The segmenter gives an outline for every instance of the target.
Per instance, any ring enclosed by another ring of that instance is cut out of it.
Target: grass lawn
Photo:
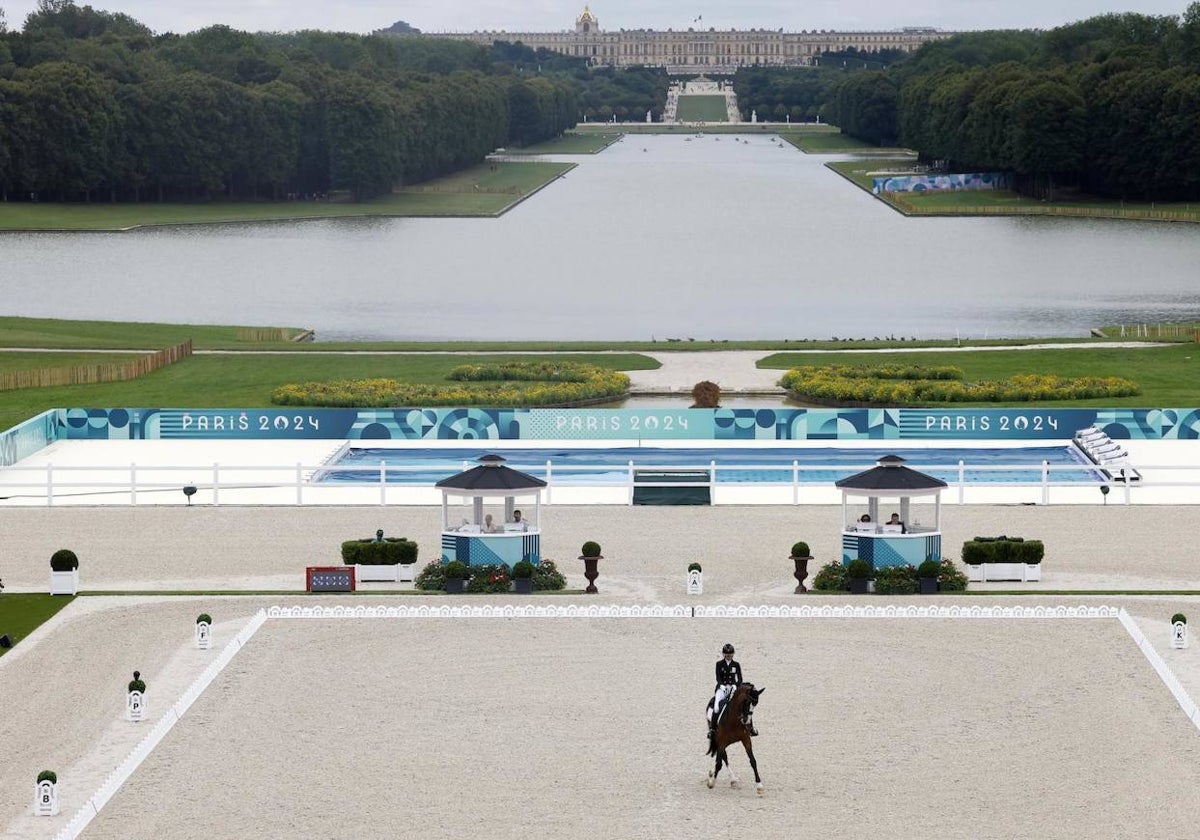
[[[450,368],[465,364],[496,364],[511,360],[528,361],[528,357],[484,356],[429,354],[405,356],[364,355],[360,356],[299,354],[286,356],[245,354],[241,355],[197,356],[131,381],[87,385],[35,388],[4,392],[0,405],[0,429],[6,429],[48,409],[72,407],[143,407],[242,408],[269,407],[272,390],[289,383],[364,378],[392,378],[411,383],[443,383]],[[572,355],[569,360],[615,370],[657,369],[657,361],[635,354]]]
[[[604,150],[622,137],[620,132],[588,133],[584,134],[569,132],[562,136],[549,141],[522,148],[506,149],[504,154],[513,155],[574,154],[594,154]]]
[[[856,366],[894,364],[930,366],[953,365],[963,369],[967,381],[994,380],[1025,373],[1053,373],[1064,377],[1111,376],[1127,378],[1141,385],[1142,394],[1132,397],[1071,401],[1038,402],[1038,406],[1069,407],[1187,407],[1200,405],[1200,346],[1193,343],[1149,348],[1087,348],[1017,351],[978,351],[935,354],[898,352],[872,355],[780,353],[765,358],[757,364],[761,368],[784,370],[801,365],[822,365],[843,364]],[[952,403],[947,405],[962,407],[988,405],[993,403]]]
[[[678,96],[676,119],[682,122],[728,122],[728,106],[724,95],[693,95]]]
[[[53,596],[46,594],[0,594],[0,635],[9,635],[15,645],[41,625],[74,600],[73,596]],[[0,648],[0,656],[7,654],[7,650]]]
[[[270,343],[238,340],[236,326],[199,325],[44,319],[0,316],[0,347],[77,348],[100,349],[161,349],[192,338],[195,348],[240,348],[245,349],[292,348],[298,346],[290,342]],[[294,335],[302,330],[289,328]]]
[[[106,204],[0,203],[0,230],[124,230],[147,225],[185,224],[297,219],[320,217],[403,216],[498,216],[575,165],[538,162],[504,162],[484,164],[363,202],[237,202]]]
[[[825,154],[867,152],[898,155],[907,151],[896,147],[878,147],[841,133],[826,132],[828,133],[807,133],[801,134],[781,133],[781,137],[805,153]]]

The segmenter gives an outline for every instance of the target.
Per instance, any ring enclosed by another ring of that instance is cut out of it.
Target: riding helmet
[[[732,644],[726,643],[722,649],[722,654],[734,654],[735,650]]]

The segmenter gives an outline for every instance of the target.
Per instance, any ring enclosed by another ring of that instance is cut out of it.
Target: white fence
[[[43,506],[62,504],[204,504],[335,505],[440,504],[441,498],[432,481],[405,481],[405,473],[430,473],[430,467],[381,463],[369,466],[212,464],[156,465],[41,465],[0,467],[0,504]],[[552,459],[533,464],[510,465],[546,479],[544,504],[588,502],[632,504],[635,487],[709,487],[713,503],[829,504],[841,501],[828,473],[848,476],[865,469],[863,464],[807,465],[795,460],[788,464],[672,464],[558,465]],[[951,475],[942,501],[949,503],[1023,502],[1032,504],[1075,503],[1135,503],[1148,488],[1200,490],[1200,467],[1176,464],[1153,465],[1126,461],[1105,465],[1110,471],[1137,469],[1143,479],[1129,483],[1109,479],[1093,464],[996,465],[959,462],[955,466],[911,464],[914,469]],[[638,473],[694,473],[706,471],[710,478],[691,481],[642,481]],[[331,471],[362,474],[362,480],[322,481],[320,476]],[[1019,472],[1028,480],[989,481],[980,475]],[[731,474],[750,472],[772,475],[770,480],[741,480]],[[1191,498],[1171,498],[1172,503],[1200,501],[1200,493]],[[1159,474],[1152,481],[1145,478],[1147,470]],[[1181,480],[1168,480],[1176,470]],[[463,470],[475,465],[464,460]],[[195,488],[186,496],[183,488]]]

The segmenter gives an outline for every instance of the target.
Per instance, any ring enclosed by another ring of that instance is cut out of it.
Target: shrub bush
[[[140,671],[133,671],[133,679],[128,684],[128,692],[138,691],[144,693],[146,689],[146,684],[140,677]]]
[[[995,538],[985,538],[977,537],[972,541],[963,544],[962,561],[968,565],[979,565],[983,563],[1018,563],[1037,564],[1042,561],[1044,554],[1044,544],[1038,540],[1025,540],[1024,538],[1000,536]]]
[[[415,588],[425,591],[437,591],[445,589],[445,573],[446,565],[439,559],[428,563],[416,577],[414,581]]]
[[[510,578],[507,565],[502,564],[487,564],[470,567],[471,576],[465,591],[473,593],[491,593],[508,592],[510,588]]]
[[[201,613],[196,619],[197,624],[201,623],[205,623],[212,624],[212,620],[210,615],[206,613]]]
[[[457,560],[448,562],[445,566],[444,573],[444,578],[468,579],[471,575],[470,568],[464,563]]]
[[[702,568],[700,563],[693,562],[688,565],[687,570],[690,572],[694,571],[698,572],[702,572]]]
[[[870,565],[867,561],[860,558],[854,558],[846,565],[846,577],[849,579],[871,579],[872,575],[872,570]]]
[[[601,547],[599,543],[592,541],[586,541],[581,548],[581,556],[586,558],[597,557],[601,557]]]
[[[1044,556],[1044,543],[1039,540],[1030,540],[1026,541],[1012,543],[1012,554],[1014,562],[1018,562],[1032,565],[1041,563]]]
[[[49,781],[53,784],[57,784],[57,776],[55,772],[50,770],[42,770],[37,777],[37,782]]]
[[[720,387],[716,383],[706,380],[694,384],[691,392],[693,401],[692,408],[718,408],[720,399]]]
[[[1187,619],[1185,615],[1181,613],[1175,613],[1171,619],[1171,623],[1173,624],[1181,622],[1185,624],[1187,623]]]
[[[938,574],[939,590],[943,592],[956,591],[965,591],[968,586],[968,578],[949,558],[942,558]]]
[[[918,568],[917,573],[919,578],[936,578],[939,576],[941,567],[937,560],[927,559],[921,563]]]
[[[68,549],[61,549],[53,553],[50,562],[52,570],[56,572],[67,572],[77,570],[79,563],[76,553]]]
[[[381,543],[370,538],[343,542],[341,546],[341,557],[346,564],[380,565],[409,564],[417,562],[418,552],[418,543],[404,538],[387,538]]]
[[[566,585],[566,578],[557,568],[553,561],[543,558],[535,567],[533,587],[535,591],[555,591],[564,589]]]
[[[807,558],[811,556],[809,546],[806,542],[801,541],[793,544],[791,551],[791,557],[800,558]]]
[[[844,591],[848,589],[846,569],[840,562],[834,561],[823,566],[813,578],[813,588],[820,591]]]
[[[875,570],[875,594],[893,595],[898,594],[914,594],[919,588],[917,570],[911,565],[886,567]]]
[[[528,579],[533,577],[534,573],[534,565],[525,559],[514,564],[511,573],[512,579]]]

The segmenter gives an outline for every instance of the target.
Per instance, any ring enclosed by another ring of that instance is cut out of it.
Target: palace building
[[[839,32],[814,30],[788,33],[781,30],[725,30],[689,28],[685,31],[628,30],[604,31],[588,6],[575,21],[574,30],[550,33],[525,33],[498,31],[462,33],[426,33],[430,37],[464,40],[489,45],[498,41],[519,42],[533,49],[541,48],[586,59],[592,64],[621,67],[638,66],[662,66],[672,73],[684,74],[701,72],[709,74],[733,73],[743,66],[806,66],[814,63],[814,58],[825,52],[839,52],[852,47],[862,52],[889,50],[913,51],[925,43],[950,37],[956,33],[924,27],[914,27],[888,31]]]

